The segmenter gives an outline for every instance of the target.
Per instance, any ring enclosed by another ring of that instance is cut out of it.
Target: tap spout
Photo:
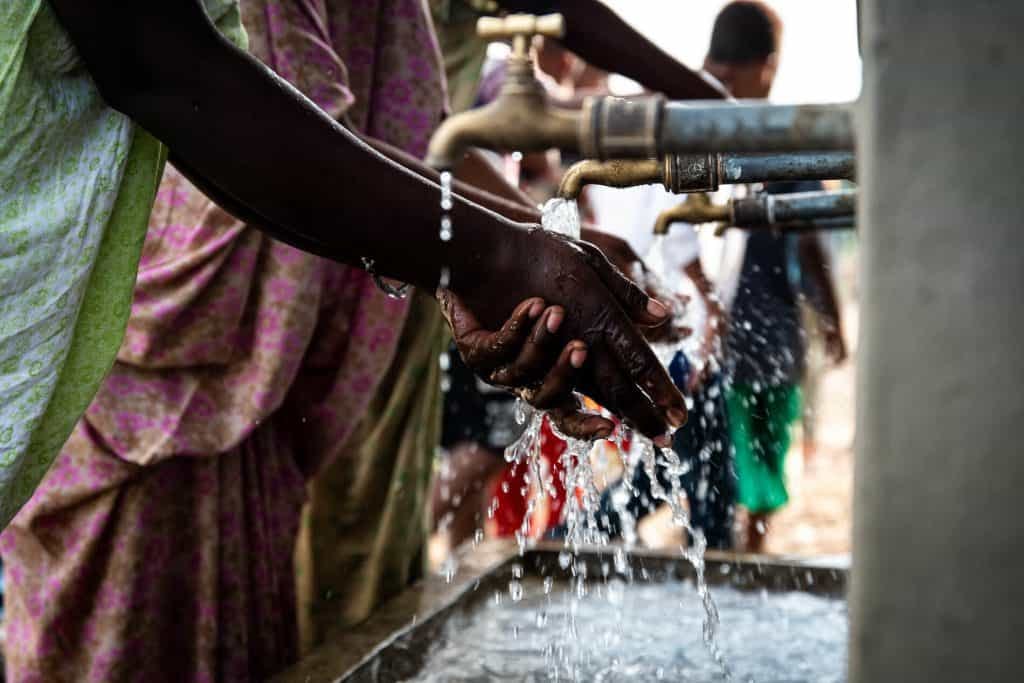
[[[669,208],[661,212],[657,217],[654,229],[654,235],[667,235],[672,224],[679,222],[697,224],[729,221],[731,217],[730,205],[713,205],[706,194],[694,194],[681,204]]]
[[[446,120],[436,131],[431,139],[426,157],[426,164],[438,170],[453,170],[470,147],[480,147],[498,151],[518,151],[523,152],[542,151],[552,148],[573,151],[578,149],[579,112],[551,106],[541,85],[533,81],[532,64],[517,64],[521,72],[528,69],[529,83],[513,75],[512,64],[505,84],[496,99],[484,107],[458,114]]]
[[[477,23],[477,32],[482,38],[509,38],[513,39],[513,50],[508,59],[506,76],[496,99],[485,107],[453,116],[442,124],[431,139],[425,162],[437,170],[454,170],[469,147],[482,147],[498,151],[541,151],[552,148],[575,151],[579,146],[580,112],[551,106],[544,88],[535,75],[533,62],[529,54],[529,40],[534,34],[557,38],[565,34],[564,19],[558,14],[537,17],[523,14],[515,14],[500,18],[482,17]]]
[[[664,182],[666,176],[664,168],[665,162],[657,159],[640,159],[636,160],[622,159],[599,161],[589,159],[578,162],[569,168],[563,176],[556,195],[564,199],[577,199],[585,185],[594,184],[611,187],[627,187]]]

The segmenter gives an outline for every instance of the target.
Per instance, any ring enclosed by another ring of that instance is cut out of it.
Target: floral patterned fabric
[[[7,576],[7,674],[11,681],[230,681],[262,679],[296,659],[297,650],[293,553],[307,477],[339,457],[377,390],[404,331],[409,301],[386,298],[363,271],[315,257],[270,239],[217,207],[171,167],[167,169],[157,197],[142,254],[127,331],[115,366],[39,489],[0,539]],[[334,116],[345,116],[363,131],[420,156],[444,109],[444,88],[436,45],[421,0],[243,0],[242,11],[253,52]]]
[[[164,161],[162,145],[104,102],[71,42],[45,0],[4,0],[0,5],[0,528],[5,527],[41,480],[113,362],[128,316],[135,273],[147,220]],[[230,0],[206,0],[207,11],[228,38],[244,44],[237,5]]]

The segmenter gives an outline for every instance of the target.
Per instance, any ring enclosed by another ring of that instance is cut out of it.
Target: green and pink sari
[[[431,310],[408,325],[410,307],[423,307],[423,299],[394,300],[379,291],[365,272],[316,257],[275,241],[226,213],[168,166],[150,218],[125,337],[114,366],[40,487],[0,539],[7,584],[6,658],[9,681],[237,681],[262,679],[297,659],[298,636],[293,556],[309,477],[358,451],[353,434],[373,434],[362,427],[368,409],[389,405],[377,397],[418,376],[430,401],[433,358],[419,357],[410,375],[394,364],[397,349],[421,334],[436,338],[438,316]],[[421,0],[242,0],[242,14],[253,52],[336,118],[344,115],[362,131],[420,156],[444,109],[444,87],[435,40]],[[387,480],[396,464],[380,453]]]

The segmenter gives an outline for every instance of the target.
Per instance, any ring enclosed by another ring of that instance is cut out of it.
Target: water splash
[[[450,213],[453,205],[452,182],[453,178],[451,172],[444,171],[440,173],[440,206],[441,212],[439,232],[439,239],[444,243],[450,242],[454,236],[453,224]],[[438,286],[442,289],[449,287],[451,280],[451,269],[446,265],[441,267]]]
[[[581,224],[577,201],[573,199],[553,198],[545,203],[542,210],[542,226],[547,230],[565,235],[574,239],[580,239],[581,233]]]
[[[628,482],[619,496],[613,497],[612,504],[622,522],[625,545],[617,547],[613,555],[616,572],[628,581],[634,580],[625,554],[636,542],[636,521],[626,508],[632,491],[627,488],[637,468],[643,467],[652,484],[652,496],[670,506],[675,524],[684,528],[692,540],[692,547],[681,547],[681,555],[694,567],[698,594],[705,615],[702,627],[702,640],[727,680],[731,675],[718,641],[719,615],[705,578],[704,554],[707,544],[702,532],[693,527],[683,504],[684,496],[680,481],[687,468],[672,449],[657,449],[649,439],[632,437],[632,449],[623,448],[628,435],[625,429],[619,429],[614,438],[625,463],[624,481]],[[559,564],[572,575],[571,601],[579,602],[589,594],[586,565],[577,561],[577,553],[582,546],[609,546],[610,541],[597,519],[600,497],[590,459],[593,443],[560,434],[552,423],[552,431],[567,445],[560,457],[562,483],[566,498],[561,521],[564,526],[566,551],[559,557]],[[516,406],[516,422],[526,426],[521,436],[504,451],[506,460],[522,466],[532,479],[533,494],[529,497],[522,527],[516,533],[520,554],[524,553],[531,541],[530,522],[539,497],[556,491],[551,474],[542,470],[540,457],[541,435],[545,415],[519,400]],[[581,229],[576,201],[555,198],[544,205],[542,224],[544,228],[577,238]],[[570,604],[564,626],[569,634],[579,633],[576,618],[578,604]],[[677,341],[658,349],[661,357],[668,363],[681,346]],[[670,483],[668,492],[660,485],[655,470],[658,466],[664,468]],[[550,657],[563,657],[564,653],[551,651]],[[581,662],[570,665],[570,670],[578,670]],[[657,279],[657,270],[646,275]],[[675,315],[683,316],[684,310],[676,310]]]
[[[615,546],[612,565],[605,564],[600,579],[607,588],[610,574],[617,581],[634,582],[634,576],[626,555],[637,542],[636,520],[627,508],[632,492],[630,485],[638,468],[644,468],[652,483],[652,496],[670,506],[674,523],[686,529],[693,541],[692,547],[681,547],[681,555],[695,568],[697,594],[703,611],[702,638],[723,677],[732,677],[718,641],[719,614],[704,577],[704,554],[707,544],[701,532],[693,528],[684,507],[680,479],[687,468],[671,449],[658,449],[647,439],[630,435],[627,429],[618,429],[612,439],[622,456],[625,467],[624,486],[611,499],[612,507],[619,516],[624,544]],[[551,425],[554,433],[566,443],[560,458],[560,483],[566,498],[559,522],[563,525],[565,550],[559,557],[559,565],[572,577],[566,593],[569,604],[563,614],[562,627],[571,644],[577,642],[580,631],[577,615],[581,608],[580,604],[591,592],[585,563],[577,560],[577,553],[583,546],[610,546],[610,540],[597,519],[600,497],[591,463],[592,442],[566,437]],[[530,526],[541,496],[556,496],[555,476],[540,455],[545,414],[520,400],[516,404],[516,422],[525,427],[519,438],[505,450],[505,459],[525,472],[523,493],[527,496],[527,507],[523,522],[515,535],[521,555],[530,546],[537,531]],[[545,228],[575,238],[581,234],[578,207],[574,200],[553,199],[545,204],[542,223]],[[571,659],[581,648],[563,646],[544,649],[552,669],[572,673],[585,671],[589,661]],[[452,239],[452,226],[447,212],[451,208],[450,177],[442,176],[442,219],[440,237],[444,242]],[[521,571],[509,582],[507,595],[515,604],[526,597]],[[675,342],[657,349],[659,356],[667,363],[681,346]],[[660,287],[657,268],[631,276],[653,279],[640,284]],[[664,468],[670,483],[667,491],[658,483],[655,468]],[[487,518],[494,518],[499,500],[494,497],[487,511]],[[551,600],[552,581],[549,576],[544,582],[545,599]],[[548,611],[537,614],[538,626],[548,623]],[[676,316],[685,312],[675,298],[667,297],[669,302],[677,305]],[[500,605],[503,595],[495,592],[495,603]],[[649,265],[658,266],[656,256]],[[478,544],[479,532],[473,539]]]
[[[605,585],[598,585],[586,601],[576,601],[571,590],[543,590],[541,578],[529,576],[523,579],[524,598],[514,603],[503,590],[502,602],[487,601],[442,627],[415,680],[428,682],[504,680],[509,681],[716,681],[722,677],[717,663],[702,649],[700,625],[704,616],[691,582],[631,584],[614,578]],[[722,609],[723,636],[731,653],[737,680],[841,682],[846,678],[847,609],[844,601],[797,592],[766,594],[723,585],[715,590]],[[559,629],[574,609],[578,639],[572,640]],[[683,594],[670,627],[662,615]],[[518,631],[518,642],[510,642],[510,636]]]

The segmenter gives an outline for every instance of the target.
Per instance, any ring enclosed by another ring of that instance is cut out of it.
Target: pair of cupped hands
[[[624,240],[586,228],[580,241],[538,228],[514,232],[495,259],[491,277],[458,291],[439,289],[437,295],[463,359],[487,383],[510,390],[535,408],[546,410],[558,429],[565,435],[582,439],[609,438],[615,426],[611,420],[582,408],[577,393],[588,396],[660,445],[668,445],[669,431],[686,423],[685,402],[647,341],[672,339],[687,334],[675,326],[671,309],[625,275],[640,260]]]

